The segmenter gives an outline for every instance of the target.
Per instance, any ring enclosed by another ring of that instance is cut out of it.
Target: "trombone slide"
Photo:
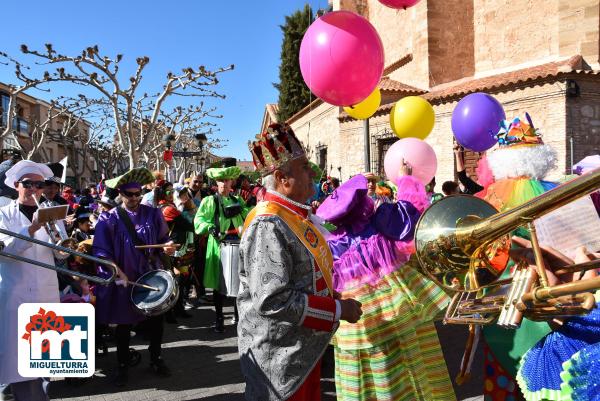
[[[117,265],[110,261],[99,258],[51,243],[46,242],[4,229],[0,229],[0,234],[13,237],[21,240],[30,242],[34,244],[53,249],[55,251],[61,252],[80,257],[105,266],[111,270],[111,276],[105,279],[96,276],[92,276],[79,272],[72,271],[68,269],[59,267],[35,260],[30,259],[22,256],[4,252],[4,245],[0,240],[0,255],[8,258],[35,265],[62,273],[86,279],[91,282],[94,282],[103,285],[108,285],[114,281],[116,277],[118,269]]]

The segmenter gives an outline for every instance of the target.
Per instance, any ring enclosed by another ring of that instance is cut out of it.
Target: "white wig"
[[[527,177],[542,180],[557,164],[557,153],[551,146],[545,145],[525,146],[521,145],[496,149],[487,156],[488,163],[493,173],[495,180],[507,178]]]

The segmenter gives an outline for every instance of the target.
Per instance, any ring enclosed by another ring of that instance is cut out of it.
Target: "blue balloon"
[[[494,146],[497,142],[495,136],[499,130],[499,125],[506,117],[502,105],[493,97],[485,93],[478,92],[468,95],[459,101],[452,114],[451,126],[455,137],[459,144],[468,149],[478,152],[482,152],[487,150]]]

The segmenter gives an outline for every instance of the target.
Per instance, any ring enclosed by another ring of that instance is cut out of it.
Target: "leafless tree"
[[[31,50],[25,45],[21,46],[22,53],[36,57],[39,61],[38,64],[51,65],[56,69],[52,72],[45,72],[43,77],[38,79],[27,78],[24,82],[30,87],[53,81],[64,81],[96,88],[100,94],[100,98],[111,110],[117,140],[126,153],[131,167],[137,167],[151,140],[155,139],[164,121],[159,121],[166,100],[172,96],[179,96],[203,98],[225,98],[225,96],[212,89],[219,83],[218,75],[235,67],[232,65],[211,71],[204,66],[183,68],[178,75],[168,71],[163,89],[153,95],[146,93],[139,93],[139,87],[143,77],[142,73],[150,61],[147,56],[136,58],[137,67],[135,73],[128,78],[128,84],[119,79],[120,64],[123,58],[119,53],[114,59],[101,55],[98,46],[88,47],[75,57],[58,53],[51,44],[45,44],[45,51]],[[27,89],[21,89],[19,93]],[[27,77],[22,76],[21,80]]]
[[[9,56],[8,54],[0,51],[0,64],[14,67],[15,76],[18,82],[18,84],[6,83],[6,90],[9,100],[7,110],[0,110],[0,115],[6,115],[5,127],[0,134],[0,141],[10,136],[14,136],[15,142],[19,142],[13,130],[12,123],[17,116],[17,97],[29,89],[35,88],[49,92],[49,90],[41,87],[45,84],[59,80],[48,72],[44,72],[42,78],[34,78],[29,75],[30,67]]]

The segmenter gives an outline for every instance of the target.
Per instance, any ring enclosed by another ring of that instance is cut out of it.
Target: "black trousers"
[[[159,359],[161,354],[161,347],[164,327],[163,320],[163,315],[160,315],[149,318],[141,324],[145,332],[146,336],[150,341],[149,349],[151,362]],[[130,357],[129,353],[130,337],[130,333],[132,328],[132,324],[120,324],[117,325],[115,334],[117,347],[117,355],[119,366],[129,366],[129,361]]]
[[[215,306],[216,318],[218,320],[224,320],[223,311],[223,306],[224,302],[228,297],[224,294],[220,293],[218,290],[214,290],[213,294],[214,306]],[[237,322],[238,319],[237,302],[234,302],[234,315]]]

